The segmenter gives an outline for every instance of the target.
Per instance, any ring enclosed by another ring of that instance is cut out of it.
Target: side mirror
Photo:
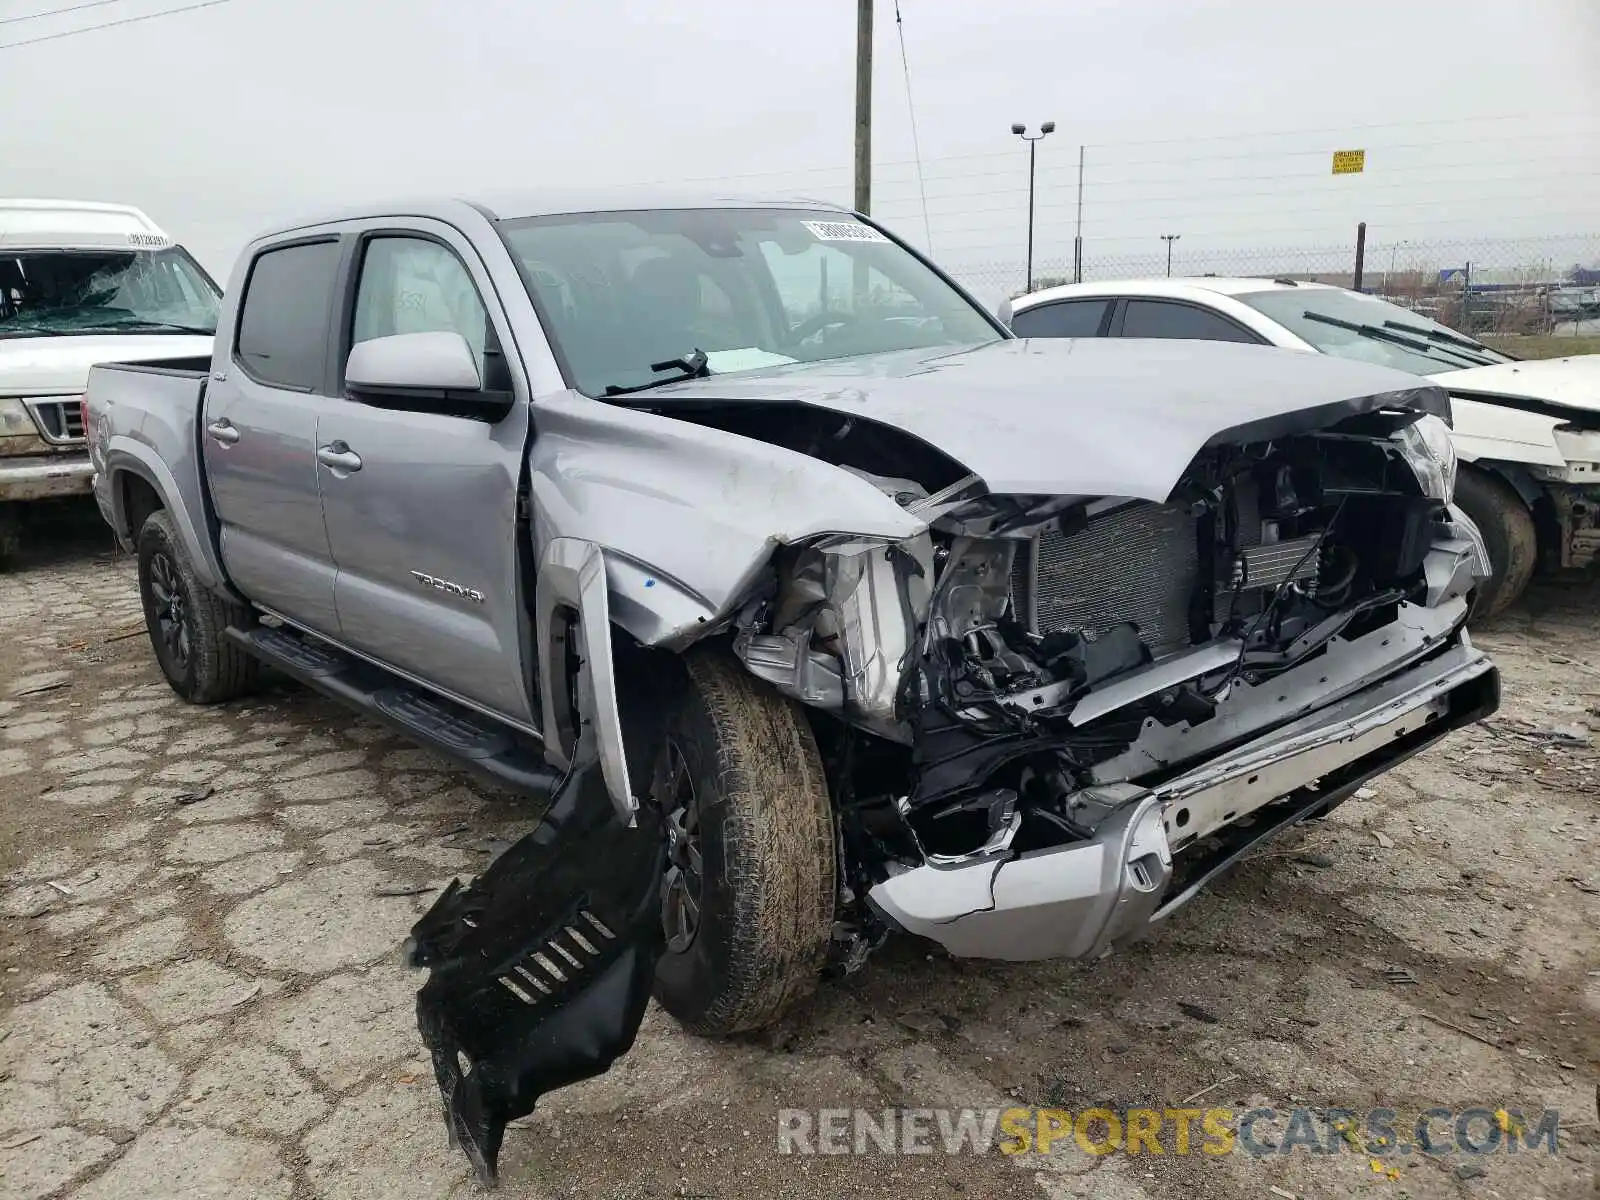
[[[438,331],[397,334],[359,342],[350,351],[345,370],[345,388],[353,398],[389,407],[457,413],[477,417],[499,419],[509,407],[510,397],[507,392],[485,391],[476,361],[465,339],[458,332]]]

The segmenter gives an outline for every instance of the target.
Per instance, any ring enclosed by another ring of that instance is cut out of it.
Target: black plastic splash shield
[[[419,1030],[431,1053],[452,1144],[465,1151],[483,1185],[494,1186],[506,1123],[532,1112],[539,1099],[555,1089],[602,1074],[631,1048],[651,994],[655,966],[663,946],[659,893],[667,847],[652,807],[641,805],[635,829],[619,822],[597,765],[589,765],[566,779],[537,829],[508,849],[466,887],[455,881],[414,927],[407,951],[411,964],[431,971],[416,1000]]]

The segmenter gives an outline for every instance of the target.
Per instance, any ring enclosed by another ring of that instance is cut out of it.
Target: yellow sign
[[[1365,149],[1339,150],[1333,152],[1332,161],[1332,173],[1336,175],[1343,174],[1362,173],[1364,169],[1365,155]]]

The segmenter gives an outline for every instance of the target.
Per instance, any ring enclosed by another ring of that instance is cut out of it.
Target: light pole
[[[1166,274],[1169,278],[1171,275],[1173,243],[1181,237],[1181,234],[1171,234],[1167,235],[1159,235],[1167,244],[1166,269]]]
[[[1055,130],[1055,124],[1052,120],[1041,123],[1038,134],[1029,135],[1025,124],[1017,123],[1011,126],[1012,133],[1022,138],[1029,145],[1029,187],[1026,284],[1025,290],[1032,291],[1032,274],[1035,206],[1035,177],[1036,143]]]

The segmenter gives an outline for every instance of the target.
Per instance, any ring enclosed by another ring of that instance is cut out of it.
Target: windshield
[[[987,317],[920,260],[870,226],[838,213],[719,208],[578,214],[504,221],[500,228],[543,314],[569,375],[578,390],[597,396],[684,377],[917,348],[972,345],[1001,337]]]
[[[17,252],[0,251],[0,338],[110,333],[215,332],[219,308],[216,288],[181,247],[157,250],[31,251]]]
[[[1238,294],[1235,298],[1260,311],[1324,353],[1374,363],[1424,376],[1474,366],[1513,361],[1507,356],[1426,317],[1379,298],[1337,288],[1286,288]]]

